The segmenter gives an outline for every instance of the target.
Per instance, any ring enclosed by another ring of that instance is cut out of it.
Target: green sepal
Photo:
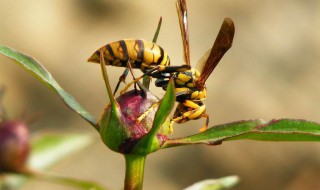
[[[112,150],[116,152],[117,152],[121,151],[119,149],[122,144],[129,136],[128,132],[125,125],[121,120],[121,113],[119,105],[115,102],[115,104],[110,104],[104,111],[100,119],[100,122],[98,123],[100,135],[104,144]]]
[[[133,152],[136,154],[146,155],[156,151],[159,150],[164,143],[167,139],[167,135],[171,132],[170,120],[169,117],[168,117],[173,107],[175,102],[175,98],[174,85],[173,80],[170,80],[170,81],[166,90],[166,92],[160,104],[155,116],[152,128],[151,129],[148,134],[143,137],[135,147]]]

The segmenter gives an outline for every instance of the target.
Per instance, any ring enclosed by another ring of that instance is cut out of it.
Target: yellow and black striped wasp
[[[158,26],[152,42],[140,39],[129,39],[112,42],[100,48],[94,52],[92,56],[91,55],[87,61],[101,64],[100,55],[102,52],[105,64],[118,67],[126,67],[126,69],[119,79],[119,81],[114,91],[114,95],[118,89],[120,83],[124,80],[130,70],[134,80],[125,87],[122,91],[122,93],[126,91],[132,84],[136,84],[143,76],[158,76],[158,73],[165,72],[170,72],[181,71],[189,69],[189,66],[185,65],[179,66],[170,66],[170,59],[166,52],[158,45],[154,43],[157,41],[158,34],[161,26],[162,18],[160,18]],[[136,79],[134,76],[132,69],[140,69],[144,74],[140,77]],[[144,84],[147,86],[150,84]],[[140,86],[142,89],[144,87]]]
[[[199,130],[203,131],[207,129],[209,118],[205,111],[205,104],[201,101],[206,98],[206,88],[205,83],[208,78],[225,53],[231,48],[235,31],[234,24],[230,18],[225,19],[222,25],[211,50],[207,55],[205,54],[198,64],[202,67],[200,73],[197,69],[191,68],[190,63],[189,38],[187,14],[187,6],[185,0],[177,0],[176,6],[179,19],[180,26],[183,45],[184,59],[185,63],[187,70],[181,71],[168,72],[164,71],[159,73],[155,73],[150,76],[157,78],[155,85],[166,90],[170,77],[173,77],[175,86],[176,100],[179,103],[173,116],[172,122],[183,123],[189,120],[195,120],[203,117],[206,118],[205,126]]]
[[[114,93],[115,94],[119,86],[120,82],[125,80],[125,78],[128,73],[129,69],[136,68],[140,69],[143,73],[156,67],[160,67],[161,68],[166,67],[170,65],[170,60],[168,56],[164,50],[159,46],[155,43],[139,39],[128,39],[126,40],[122,40],[113,42],[106,45],[98,49],[88,60],[89,62],[100,63],[100,54],[103,53],[104,60],[106,65],[110,65],[120,67],[127,67],[123,74],[120,78]]]
[[[204,126],[201,130],[206,130],[209,121],[209,117],[205,111],[205,106],[202,100],[206,99],[206,91],[205,82],[220,60],[232,45],[234,34],[234,25],[232,20],[228,18],[224,20],[214,44],[211,50],[206,58],[202,58],[198,64],[202,66],[201,72],[191,67],[190,62],[189,41],[186,0],[178,0],[176,3],[182,38],[185,64],[178,66],[170,66],[170,60],[166,52],[159,46],[154,43],[143,40],[131,39],[133,40],[122,40],[107,44],[96,51],[88,60],[89,62],[100,63],[100,54],[102,53],[106,65],[109,65],[129,68],[134,78],[132,82],[128,84],[122,92],[126,91],[130,85],[138,83],[141,78],[148,76],[156,78],[155,85],[161,87],[165,90],[171,77],[173,78],[175,85],[176,101],[179,103],[173,116],[172,122],[183,123],[189,120],[196,120],[205,117],[206,121]],[[136,79],[132,72],[132,68],[139,68],[144,74]],[[137,120],[138,122],[142,120],[148,112],[147,110],[146,114],[141,115]],[[115,91],[119,88],[117,84]],[[149,109],[153,109],[154,105]],[[120,79],[118,84],[122,81]]]

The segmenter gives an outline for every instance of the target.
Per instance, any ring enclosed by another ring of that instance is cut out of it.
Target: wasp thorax
[[[23,122],[17,121],[4,121],[0,123],[0,174],[4,172],[20,172],[25,169],[25,164],[27,160],[29,153],[30,148],[29,141],[29,133],[27,127]]]
[[[112,108],[111,105],[108,106],[102,116],[99,124],[101,137],[106,145],[113,150],[117,152],[124,153],[135,153],[131,151],[136,148],[135,145],[149,132],[152,127],[156,111],[158,110],[159,99],[149,92],[143,93],[138,90],[133,90],[125,93],[117,98],[116,100],[118,104],[116,108]],[[158,144],[164,143],[166,136],[169,132],[169,127],[165,128],[163,127],[159,132]]]

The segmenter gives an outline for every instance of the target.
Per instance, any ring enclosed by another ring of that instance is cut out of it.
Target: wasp
[[[185,0],[177,0],[176,6],[178,15],[183,45],[183,53],[185,63],[179,66],[171,66],[169,56],[160,46],[148,41],[135,39],[129,40],[122,40],[105,45],[96,51],[88,60],[89,62],[100,63],[100,54],[103,53],[103,57],[106,65],[108,65],[131,68],[138,68],[144,73],[141,77],[136,78],[125,87],[122,93],[126,91],[129,86],[136,83],[145,76],[149,76],[156,79],[155,84],[157,87],[161,87],[165,90],[171,77],[174,79],[175,87],[176,101],[179,103],[173,115],[172,123],[181,123],[202,118],[206,118],[205,126],[200,129],[202,131],[206,130],[209,122],[209,116],[206,112],[205,104],[202,102],[206,97],[206,88],[205,83],[225,53],[231,48],[235,30],[233,22],[230,18],[226,18],[223,23],[218,34],[213,46],[210,51],[201,58],[198,64],[199,70],[191,67],[190,62],[189,37],[187,14],[187,6]],[[141,115],[137,120],[139,122],[146,116],[149,111],[146,111],[146,113]],[[153,105],[150,110],[157,106]]]
[[[148,70],[153,69],[156,67],[162,68],[170,65],[170,60],[166,52],[158,45],[154,43],[145,40],[137,39],[129,39],[123,40],[113,42],[103,46],[93,53],[93,55],[89,57],[88,62],[99,63],[101,62],[100,58],[100,54],[103,54],[104,61],[106,65],[110,65],[120,67],[124,67],[137,68],[144,72]],[[117,86],[114,91],[114,95],[119,87],[121,81],[125,81],[125,78],[128,73],[128,69],[126,69],[123,74],[119,79]]]
[[[197,65],[200,69],[199,72],[196,68],[191,68],[190,63],[189,36],[188,30],[187,9],[186,0],[177,0],[176,6],[178,15],[182,39],[184,58],[185,63],[183,68],[190,68],[182,71],[164,71],[152,74],[150,75],[156,78],[155,85],[166,90],[170,78],[172,77],[174,81],[175,87],[176,101],[179,103],[174,113],[172,122],[181,123],[202,118],[206,118],[205,125],[199,130],[202,131],[206,130],[209,122],[209,116],[206,112],[205,104],[202,101],[207,97],[205,83],[225,53],[231,48],[235,31],[234,23],[230,18],[226,18],[223,22],[212,48],[201,58]],[[141,116],[138,120],[142,120]]]
[[[156,44],[145,40],[137,39],[128,39],[126,40],[122,40],[110,43],[98,49],[88,60],[89,62],[100,63],[100,53],[103,52],[103,55],[106,65],[110,65],[120,67],[127,67],[128,61],[129,59],[133,61],[130,64],[131,68],[136,68],[141,69],[144,73],[148,70],[153,69],[156,67],[160,70],[165,67],[170,65],[170,60],[167,54],[163,49],[163,48]]]
[[[105,64],[120,67],[125,67],[129,68],[133,76],[134,76],[131,69],[140,69],[144,74],[143,76],[149,75],[153,75],[157,76],[160,72],[170,72],[178,70],[186,70],[189,68],[185,66],[170,66],[170,59],[167,53],[163,50],[164,49],[155,43],[140,39],[127,39],[113,42],[106,45],[100,48],[96,51],[89,57],[88,61],[95,63],[100,63],[100,55],[102,52]],[[115,94],[118,88],[121,81],[124,81],[126,76],[128,72],[127,68],[124,73],[120,78],[114,93]],[[139,77],[139,78],[128,84],[122,92],[126,91],[131,85],[143,77]]]

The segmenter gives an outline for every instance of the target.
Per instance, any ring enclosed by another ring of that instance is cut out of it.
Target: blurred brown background
[[[191,60],[194,66],[204,52],[211,47],[224,17],[230,17],[235,21],[236,31],[233,47],[224,57],[207,82],[208,91],[207,110],[211,117],[210,125],[220,124],[237,120],[259,118],[267,120],[274,118],[302,118],[319,122],[320,104],[320,52],[320,1],[278,0],[263,1],[241,0],[218,1],[206,0],[188,0]],[[139,38],[151,40],[159,18],[163,16],[163,23],[158,42],[168,53],[173,63],[179,66],[182,62],[182,45],[174,0],[151,1],[145,0],[128,1],[94,0],[56,0],[46,1],[0,0],[0,43],[31,55],[43,63],[61,85],[77,99],[80,103],[98,118],[108,101],[99,66],[85,62],[87,58],[98,48],[112,41],[129,38]],[[161,151],[151,155],[147,160],[144,189],[180,189],[200,180],[235,174],[241,176],[241,183],[233,189],[320,189],[320,145],[316,143],[302,143],[238,141],[224,143],[217,147],[199,146],[183,147]],[[43,117],[31,126],[33,131],[46,130],[54,130],[90,133],[96,136],[96,144],[60,163],[52,171],[74,177],[93,180],[113,189],[122,189],[124,174],[124,158],[105,148],[96,132],[85,122],[67,108],[61,100],[43,85],[8,59],[0,55],[0,84],[9,88],[3,102],[12,118],[19,117],[24,113],[28,116],[41,111]],[[176,125],[174,136],[183,136],[194,133],[203,125],[204,120],[197,120],[184,125]],[[23,190],[38,189],[73,189],[67,187],[38,181],[34,181],[26,186]],[[111,78],[117,79],[123,69],[108,67]],[[161,97],[164,93],[159,89],[152,89]],[[117,84],[115,79],[112,85]]]

